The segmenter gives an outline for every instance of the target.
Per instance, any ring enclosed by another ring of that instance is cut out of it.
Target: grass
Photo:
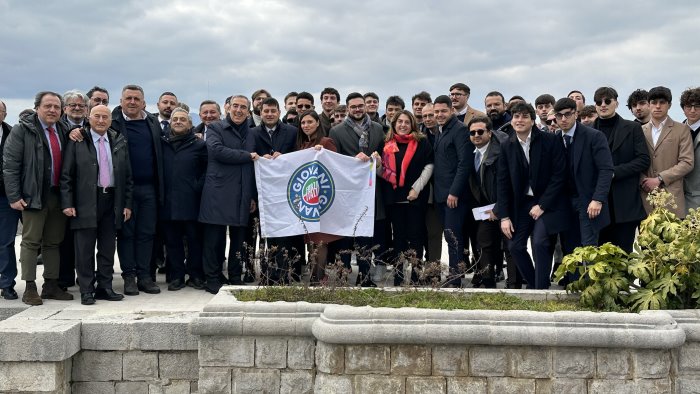
[[[311,288],[296,286],[290,287],[264,287],[248,290],[236,290],[231,293],[240,301],[265,301],[269,302],[282,301],[292,302],[305,301],[311,303],[338,304],[357,306],[388,307],[394,308],[407,307],[424,308],[448,310],[522,310],[548,312],[563,311],[578,311],[589,310],[581,306],[577,300],[559,300],[541,301],[527,300],[503,293],[488,294],[484,293],[442,292],[431,290],[415,290],[409,289],[391,292],[374,289]]]

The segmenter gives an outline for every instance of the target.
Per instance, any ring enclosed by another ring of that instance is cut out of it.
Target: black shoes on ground
[[[111,289],[97,288],[94,293],[94,299],[104,300],[111,301],[119,301],[124,299],[124,295],[115,292]]]
[[[177,291],[182,289],[187,286],[186,285],[184,279],[174,279],[169,283],[167,287],[168,291]]]
[[[188,286],[198,290],[203,290],[204,288],[205,283],[202,279],[194,277],[195,278],[190,277],[185,283],[187,287]]]
[[[145,279],[139,279],[137,285],[138,290],[142,291],[149,294],[156,294],[160,293],[160,288],[149,278]]]
[[[1,290],[0,291],[0,296],[5,299],[8,300],[14,300],[18,299],[18,295],[16,291],[15,291],[13,287],[8,287]]]

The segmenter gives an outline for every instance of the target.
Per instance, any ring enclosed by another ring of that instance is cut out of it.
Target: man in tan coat
[[[651,212],[651,207],[646,198],[649,192],[658,187],[663,188],[673,194],[676,208],[670,208],[677,216],[683,218],[686,213],[683,179],[694,168],[694,156],[690,128],[686,125],[672,120],[668,115],[672,97],[671,92],[668,88],[660,86],[650,89],[649,94],[649,101],[651,109],[651,121],[643,126],[643,130],[650,153],[651,165],[641,179],[642,196],[644,205],[647,213]]]

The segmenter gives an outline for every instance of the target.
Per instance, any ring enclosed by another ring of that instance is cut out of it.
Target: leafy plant
[[[555,276],[558,281],[568,274],[578,278],[567,285],[567,291],[581,293],[580,301],[584,306],[607,310],[629,309],[635,311],[654,309],[680,309],[697,308],[700,295],[700,211],[691,209],[686,218],[680,219],[666,207],[673,206],[673,195],[662,189],[656,189],[650,193],[648,200],[655,209],[640,225],[639,234],[632,253],[628,254],[618,247],[609,243],[598,247],[590,246],[576,248],[573,253],[565,257]]]

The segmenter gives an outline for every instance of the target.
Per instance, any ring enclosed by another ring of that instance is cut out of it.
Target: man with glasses
[[[61,118],[61,122],[65,124],[69,130],[82,127],[87,123],[87,118],[89,98],[81,92],[77,90],[69,90],[63,94],[64,104],[64,114]]]
[[[650,122],[642,126],[644,132],[651,161],[650,165],[643,175],[641,182],[643,204],[648,214],[653,209],[645,198],[655,188],[664,188],[673,195],[676,206],[668,209],[682,219],[686,213],[685,202],[685,196],[683,178],[694,169],[694,158],[692,134],[688,125],[672,120],[668,115],[672,97],[670,89],[662,85],[651,89],[648,96],[651,112]]]
[[[700,88],[691,88],[683,92],[680,99],[680,104],[686,116],[684,123],[690,127],[694,151],[694,157],[696,164],[700,159]],[[697,165],[685,178],[684,183],[686,210],[700,207],[700,169]]]
[[[613,175],[613,164],[611,155],[605,135],[601,132],[584,125],[576,121],[576,113],[577,103],[571,98],[562,98],[555,103],[554,108],[557,122],[560,127],[565,148],[566,166],[566,180],[565,189],[568,193],[568,200],[572,214],[569,220],[569,230],[562,235],[564,253],[569,254],[578,246],[598,245],[599,231],[610,223],[610,215],[608,205],[608,196]]]
[[[109,94],[107,90],[98,86],[94,86],[94,87],[90,89],[87,93],[87,97],[89,98],[89,103],[90,109],[97,105],[103,105],[107,106],[109,103]]]
[[[610,214],[611,223],[600,231],[600,244],[610,242],[631,253],[636,230],[642,220],[646,217],[638,185],[640,176],[649,166],[650,160],[641,125],[635,122],[623,119],[616,111],[619,105],[617,91],[611,87],[599,87],[594,94],[595,107],[598,116],[592,127],[602,132],[606,137],[613,161],[613,177],[608,198],[608,206]]]
[[[455,83],[449,88],[450,95],[449,95],[453,109],[456,115],[458,120],[462,121],[465,125],[468,124],[471,119],[477,116],[484,116],[484,113],[472,108],[468,105],[468,101],[470,94],[470,87],[463,83]]]
[[[638,89],[632,92],[628,98],[627,105],[628,108],[632,113],[635,117],[634,121],[643,125],[649,122],[651,117],[647,91],[642,89]]]

